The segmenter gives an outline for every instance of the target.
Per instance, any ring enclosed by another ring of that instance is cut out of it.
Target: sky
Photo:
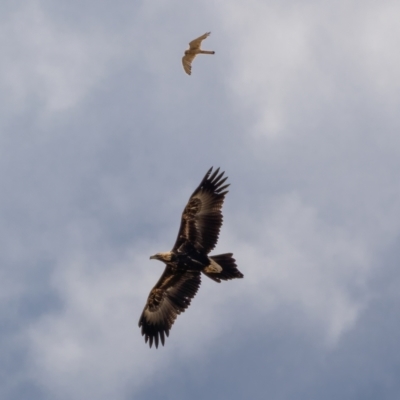
[[[8,400],[136,400],[225,399],[390,400],[400,398],[400,318],[400,52],[400,3],[392,0],[327,2],[279,0],[218,1],[48,0],[2,0],[0,7],[0,348],[0,398]],[[148,348],[137,325],[148,294],[162,273],[163,264],[148,258],[157,252],[170,250],[175,242],[182,209],[210,166],[221,167],[231,184],[223,209],[224,222],[214,254],[233,252],[244,279],[217,284],[203,276],[201,288],[187,311],[177,318],[164,347]],[[191,76],[185,75],[180,60],[189,41],[211,30],[202,47],[217,54],[195,58]]]

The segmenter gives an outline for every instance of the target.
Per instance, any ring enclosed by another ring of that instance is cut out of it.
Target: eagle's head
[[[171,252],[160,252],[162,253],[158,253],[150,257],[150,259],[155,259],[163,262],[166,263],[170,262],[172,258],[172,256]]]

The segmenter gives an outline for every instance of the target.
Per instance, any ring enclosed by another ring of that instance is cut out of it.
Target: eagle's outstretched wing
[[[225,196],[228,192],[226,189],[230,184],[223,185],[227,178],[223,178],[224,172],[219,173],[219,168],[213,172],[211,167],[200,184],[191,196],[183,212],[177,240],[173,248],[173,251],[179,252],[189,248],[194,248],[207,254],[214,248],[217,243],[219,234],[223,219],[221,211]]]
[[[191,50],[196,50],[200,48],[201,44],[201,42],[209,36],[211,32],[208,32],[193,40],[189,43],[190,49]]]
[[[192,67],[191,64],[194,59],[196,56],[196,54],[185,54],[182,59],[183,68],[188,75],[191,75],[191,71]]]
[[[175,320],[180,313],[184,312],[197,292],[201,282],[200,272],[194,271],[176,271],[171,266],[167,265],[161,277],[149,294],[146,305],[139,320],[139,326],[146,342],[152,347],[153,341],[157,349],[160,340],[164,346],[165,336],[169,336],[169,332]]]

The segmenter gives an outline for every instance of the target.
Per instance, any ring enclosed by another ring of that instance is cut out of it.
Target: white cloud
[[[298,3],[261,2],[256,0],[246,3],[236,2],[220,3],[220,18],[226,32],[226,39],[230,40],[229,63],[233,67],[227,70],[227,87],[232,95],[234,105],[246,115],[255,136],[262,135],[274,140],[288,134],[287,128],[297,116],[299,109],[317,111],[320,105],[326,103],[343,102],[343,96],[353,97],[367,92],[372,96],[380,96],[382,101],[390,104],[390,99],[398,99],[400,58],[396,50],[399,46],[400,29],[395,17],[400,11],[400,6],[395,2],[366,2],[361,8],[357,2],[340,2],[333,5],[312,2]]]
[[[143,342],[137,323],[139,316],[147,295],[153,284],[149,276],[149,271],[138,266],[144,266],[149,261],[147,256],[129,254],[123,262],[108,260],[98,261],[78,255],[60,265],[55,274],[53,283],[63,305],[61,310],[43,317],[35,322],[29,330],[29,340],[31,352],[31,373],[40,384],[56,399],[65,399],[90,397],[98,399],[123,398],[126,390],[131,387],[135,389],[152,372],[163,365],[161,352],[154,355]],[[154,363],[156,355],[161,356]]]
[[[57,24],[44,10],[40,3],[35,1],[24,2],[19,9],[9,16],[8,20],[0,28],[0,45],[2,49],[2,60],[0,66],[0,84],[3,93],[4,103],[8,105],[13,112],[23,109],[30,102],[44,105],[46,111],[54,111],[66,109],[75,106],[104,75],[109,64],[121,51],[121,46],[114,35],[103,31],[99,26],[91,26],[84,32],[62,23]]]
[[[361,310],[368,304],[368,278],[371,271],[371,254],[363,238],[354,237],[344,228],[328,226],[319,216],[316,209],[303,203],[297,194],[293,193],[277,197],[256,220],[252,215],[240,215],[241,235],[235,239],[228,233],[229,245],[223,246],[232,248],[245,275],[245,281],[240,286],[241,296],[257,310],[254,315],[257,319],[261,314],[267,320],[274,310],[287,306],[301,314],[310,324],[305,330],[312,335],[318,325],[322,340],[331,345],[336,344],[342,334],[353,327]],[[298,330],[303,330],[305,326],[298,326]]]

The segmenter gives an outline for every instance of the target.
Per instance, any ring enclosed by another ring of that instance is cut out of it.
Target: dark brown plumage
[[[139,321],[139,326],[146,341],[152,347],[153,341],[157,348],[159,343],[163,344],[177,316],[186,309],[197,292],[201,282],[201,272],[216,282],[244,277],[242,273],[238,270],[232,253],[211,256],[207,255],[216,245],[223,219],[221,210],[229,184],[225,184],[224,172],[219,173],[219,168],[212,172],[211,168],[191,196],[182,214],[181,223],[177,239],[173,249],[169,252],[155,254],[151,259],[158,259],[166,264],[165,270],[157,283],[150,293],[145,307]]]

